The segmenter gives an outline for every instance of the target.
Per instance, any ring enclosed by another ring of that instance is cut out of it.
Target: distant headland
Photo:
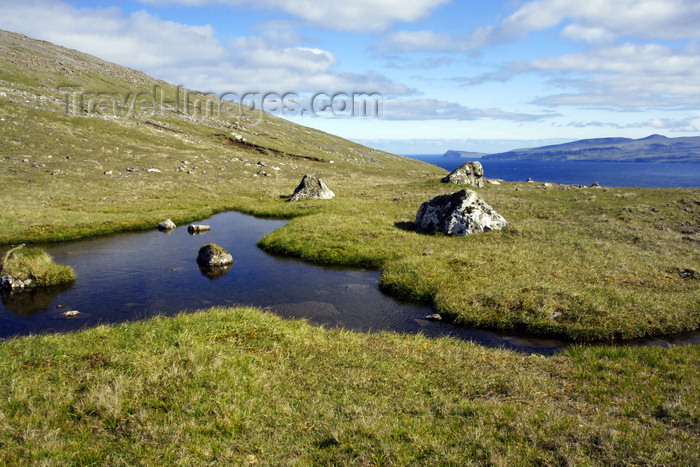
[[[700,136],[671,138],[655,134],[641,139],[619,138],[608,138],[586,139],[561,144],[532,148],[524,148],[496,154],[486,154],[450,150],[445,153],[443,157],[479,158],[483,160],[520,160],[543,161],[601,161],[634,162],[700,162]]]

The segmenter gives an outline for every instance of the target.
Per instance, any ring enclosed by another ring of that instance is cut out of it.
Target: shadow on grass
[[[417,225],[413,222],[397,222],[393,225],[399,229],[410,232],[420,232],[417,227]]]
[[[435,236],[436,232],[434,231],[421,229],[413,222],[397,222],[393,224],[397,228],[404,231],[417,233],[422,235],[431,236]]]

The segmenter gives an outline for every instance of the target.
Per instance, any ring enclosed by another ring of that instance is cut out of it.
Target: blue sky
[[[291,116],[290,120],[378,148],[402,154],[441,153],[449,149],[494,152],[584,138],[619,136],[639,138],[656,132],[670,137],[700,135],[700,2],[694,0],[510,0],[506,1],[392,0],[320,1],[308,0],[150,0],[130,1],[0,0],[0,27],[86,52],[189,88],[221,94],[253,92],[303,96],[366,93],[382,96],[382,113],[377,117]]]

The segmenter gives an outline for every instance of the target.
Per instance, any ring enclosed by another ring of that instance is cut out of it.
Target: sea
[[[537,182],[577,185],[590,185],[596,182],[602,186],[619,187],[671,188],[675,187],[700,188],[700,163],[659,163],[635,162],[564,161],[531,161],[479,160],[483,167],[485,177],[500,179],[507,181],[525,181],[530,178]],[[445,157],[433,154],[405,155],[405,156],[427,162],[450,171],[472,159]]]

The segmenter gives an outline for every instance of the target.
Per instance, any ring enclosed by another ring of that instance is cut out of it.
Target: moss
[[[224,254],[228,253],[225,249],[217,244],[213,243],[210,243],[205,245],[199,250],[208,250],[213,254]]]

